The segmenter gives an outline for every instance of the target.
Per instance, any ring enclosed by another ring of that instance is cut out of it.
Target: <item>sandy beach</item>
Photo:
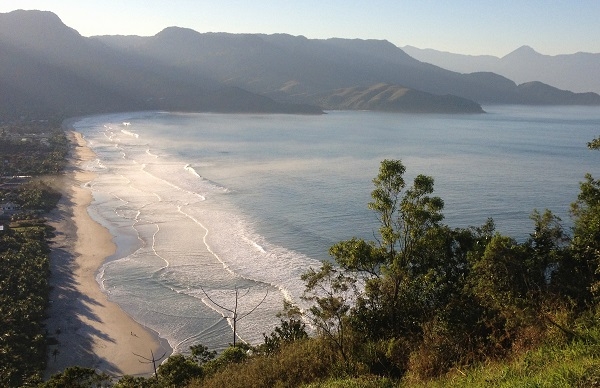
[[[170,352],[170,348],[154,333],[137,323],[114,303],[110,302],[100,288],[94,277],[106,258],[115,252],[115,246],[108,230],[93,220],[86,210],[92,199],[92,192],[85,184],[94,179],[95,174],[80,167],[87,161],[96,159],[94,153],[86,146],[85,141],[79,133],[69,132],[74,144],[69,168],[61,178],[64,194],[57,209],[53,212],[50,223],[56,230],[51,256],[51,301],[47,326],[48,334],[56,341],[50,346],[46,377],[68,367],[77,365],[96,369],[114,376],[127,375],[148,375],[153,373],[153,366],[134,354],[150,358],[152,352],[156,358]]]

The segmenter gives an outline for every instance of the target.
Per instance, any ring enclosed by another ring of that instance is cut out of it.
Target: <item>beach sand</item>
[[[80,167],[87,161],[96,159],[94,154],[86,145],[80,133],[70,132],[74,146],[70,166],[61,179],[64,193],[58,207],[52,214],[50,224],[56,228],[56,236],[53,241],[51,257],[51,301],[47,323],[48,334],[55,340],[49,349],[46,377],[75,365],[92,368],[115,376],[126,375],[149,375],[153,373],[153,366],[135,353],[151,360],[153,354],[157,358],[164,354],[169,355],[171,350],[165,342],[161,342],[156,334],[136,322],[114,303],[110,302],[100,288],[95,278],[98,270],[107,258],[115,252],[115,246],[108,230],[93,220],[86,210],[92,199],[91,190],[84,185],[94,179],[95,174]]]

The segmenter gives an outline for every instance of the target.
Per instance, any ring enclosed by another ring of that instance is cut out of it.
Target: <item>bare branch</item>
[[[253,312],[265,301],[268,294],[268,290],[267,288],[265,296],[263,298],[260,303],[259,303],[251,310],[237,319],[238,321],[244,318]]]
[[[214,301],[200,285],[200,288],[208,299],[209,299],[211,303],[212,303],[218,307],[229,312],[233,314],[235,314],[235,312],[234,311],[223,306],[222,306]]]

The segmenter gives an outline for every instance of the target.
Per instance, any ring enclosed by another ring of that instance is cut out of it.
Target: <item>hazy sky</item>
[[[408,45],[466,54],[487,54],[502,56],[523,45],[528,45],[545,55],[568,54],[580,51],[600,53],[600,0],[403,0],[247,0],[241,1],[213,0],[0,0],[0,13],[18,9],[35,9],[48,10],[57,14],[63,22],[85,36],[109,34],[150,36],[169,26],[187,27],[200,32],[261,33],[285,33],[313,38],[339,38],[386,39],[398,46]]]

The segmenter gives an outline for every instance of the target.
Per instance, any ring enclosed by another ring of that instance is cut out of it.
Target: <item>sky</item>
[[[542,54],[553,55],[580,52],[600,53],[600,0],[408,0],[236,0],[28,0],[0,0],[0,12],[4,13],[17,9],[35,9],[51,11],[58,15],[64,23],[84,36],[103,35],[128,35],[151,36],[170,26],[186,27],[201,32],[257,33],[285,33],[319,39],[332,38],[385,39],[400,47],[408,45],[470,55],[493,55],[501,57],[526,44]]]

